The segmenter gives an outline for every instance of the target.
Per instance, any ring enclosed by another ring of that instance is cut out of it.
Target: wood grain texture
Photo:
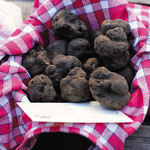
[[[150,0],[128,0],[129,2],[141,4],[150,5]]]
[[[142,125],[135,133],[131,135],[127,138],[125,143],[124,150],[150,150],[150,126],[148,125]]]

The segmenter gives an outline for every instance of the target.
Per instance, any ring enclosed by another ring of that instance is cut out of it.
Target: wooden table
[[[141,127],[134,133],[127,138],[125,143],[124,150],[150,150],[150,115],[147,115]]]

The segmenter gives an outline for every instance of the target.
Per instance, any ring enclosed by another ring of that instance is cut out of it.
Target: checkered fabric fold
[[[125,139],[135,131],[141,124],[147,112],[149,104],[150,94],[150,37],[147,28],[149,29],[149,9],[147,6],[144,10],[142,6],[132,4],[128,4],[127,0],[61,0],[35,0],[34,8],[31,15],[18,30],[17,30],[8,38],[0,44],[0,58],[1,62],[0,69],[0,149],[5,150],[19,149],[27,150],[32,148],[36,141],[36,135],[45,132],[62,132],[79,134],[88,138],[100,148],[98,149],[109,150],[121,150],[124,146]],[[136,53],[134,57],[131,59],[131,63],[136,73],[132,84],[131,91],[132,96],[127,106],[122,109],[122,112],[129,116],[135,122],[131,123],[99,123],[95,124],[75,123],[50,123],[34,122],[17,106],[16,102],[30,102],[24,92],[27,88],[26,86],[28,81],[30,80],[30,76],[21,64],[22,60],[22,54],[26,53],[30,49],[37,43],[45,46],[55,39],[51,24],[52,19],[56,12],[64,8],[69,9],[85,22],[89,30],[100,29],[100,26],[103,20],[108,19],[115,19],[120,18],[126,21],[128,21],[131,27],[132,38],[130,41]],[[145,15],[145,17],[137,17],[135,13],[139,12],[139,16]]]

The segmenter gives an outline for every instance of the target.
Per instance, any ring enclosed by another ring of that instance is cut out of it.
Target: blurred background
[[[4,1],[12,2],[16,4],[21,7],[23,20],[27,19],[31,12],[33,7],[34,0],[6,0]]]

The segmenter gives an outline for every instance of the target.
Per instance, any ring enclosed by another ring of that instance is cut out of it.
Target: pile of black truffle
[[[102,105],[111,109],[120,109],[124,107],[128,102],[130,98],[129,87],[132,81],[134,76],[134,72],[129,64],[130,57],[129,48],[129,44],[127,37],[130,31],[130,27],[128,23],[120,19],[114,20],[104,20],[101,26],[101,30],[93,31],[90,34],[84,22],[78,19],[78,17],[69,10],[63,10],[59,11],[53,18],[52,23],[55,35],[59,37],[59,40],[56,40],[44,49],[44,48],[40,46],[36,46],[23,56],[23,66],[27,69],[30,74],[32,78],[28,84],[27,92],[31,102],[84,102],[89,101],[93,99],[99,101]]]

